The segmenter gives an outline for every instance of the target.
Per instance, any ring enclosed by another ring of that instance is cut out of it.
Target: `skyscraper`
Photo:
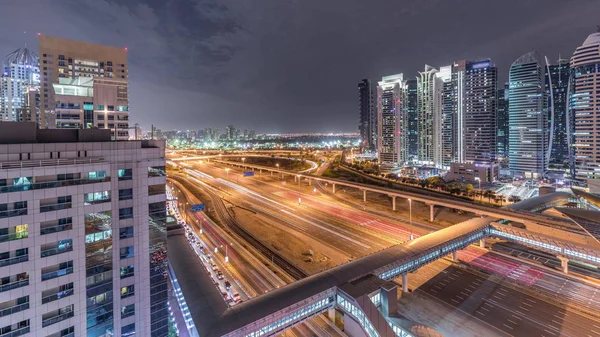
[[[358,84],[359,108],[359,126],[358,126],[361,142],[361,147],[363,150],[372,151],[375,147],[373,143],[372,130],[372,117],[373,99],[371,87],[371,83],[368,79],[364,79]]]
[[[1,254],[0,267],[3,322],[18,327],[18,332],[6,331],[7,324],[3,324],[2,334],[18,336],[29,332],[28,336],[141,336],[166,337],[168,333],[168,295],[166,273],[166,214],[164,141],[111,141],[110,130],[52,130],[36,129],[35,123],[0,123],[0,162],[12,164],[4,167],[0,194],[4,200],[0,205],[0,250]]]
[[[509,118],[508,114],[509,100],[508,93],[509,95],[509,86],[507,82],[503,88],[497,90],[497,108],[496,112],[497,142],[497,147],[498,161],[503,168],[508,167],[509,132]]]
[[[378,133],[378,154],[380,163],[395,165],[402,165],[406,163],[408,159],[408,131],[407,118],[405,106],[406,94],[406,84],[403,78],[403,74],[398,74],[383,77],[377,88]]]
[[[129,135],[128,67],[127,62],[127,48],[111,47],[53,37],[43,35],[39,35],[41,78],[41,87],[40,128],[89,128],[93,127],[111,129],[113,139],[127,139]]]
[[[489,59],[484,61],[466,62],[464,93],[464,109],[462,126],[457,128],[463,132],[457,136],[462,139],[462,151],[464,154],[464,158],[459,158],[460,162],[488,163],[496,161],[496,107],[497,69]]]
[[[567,121],[567,114],[568,88],[570,73],[569,61],[564,59],[559,59],[556,65],[550,65],[546,57],[545,86],[545,90],[548,101],[549,141],[548,143],[549,147],[547,161],[550,163],[560,165],[564,164],[568,161],[569,155]]]
[[[573,132],[574,165],[576,178],[586,180],[591,190],[600,192],[600,139],[598,135],[600,130],[600,30],[588,36],[583,45],[577,48],[570,61],[571,69],[571,91],[570,110],[574,124],[572,128]]]
[[[441,149],[442,141],[442,98],[443,82],[437,74],[439,71],[433,67],[426,65],[424,71],[419,73],[417,80],[417,103],[419,138],[418,159],[419,163],[438,167],[442,167],[442,153]]]
[[[530,52],[520,57],[511,65],[509,75],[509,167],[512,174],[519,177],[532,178],[539,178],[543,176],[547,169],[546,159],[548,132],[547,113],[545,107],[545,102],[543,82],[543,67],[537,52]]]
[[[23,106],[25,99],[25,95],[28,91],[28,87],[39,85],[40,81],[39,64],[39,60],[37,55],[26,48],[21,48],[7,55],[3,61],[2,68],[2,72],[0,75],[0,121],[18,121],[18,110]]]
[[[407,90],[406,103],[408,122],[408,150],[410,162],[416,161],[418,157],[418,125],[417,102],[417,79],[408,79],[406,82]]]
[[[438,77],[443,81],[442,98],[442,116],[441,120],[442,134],[441,154],[442,158],[442,168],[449,168],[451,163],[456,161],[457,149],[457,143],[456,145],[458,131],[457,128],[457,111],[459,92],[459,88],[457,84],[456,72],[454,67],[451,65],[441,67],[439,72],[445,74]]]

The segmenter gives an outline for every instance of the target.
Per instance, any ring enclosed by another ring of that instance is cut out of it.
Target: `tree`
[[[468,184],[465,186],[465,190],[467,194],[467,196],[471,197],[470,196],[473,194],[474,190],[474,186],[472,184]]]
[[[491,202],[491,198],[495,196],[495,193],[491,190],[485,190],[484,192],[484,196],[488,198],[488,202]]]

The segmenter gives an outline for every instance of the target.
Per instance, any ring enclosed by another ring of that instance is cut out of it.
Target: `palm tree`
[[[491,198],[495,196],[495,193],[491,190],[485,190],[484,192],[484,196],[488,198],[488,202],[491,202]]]

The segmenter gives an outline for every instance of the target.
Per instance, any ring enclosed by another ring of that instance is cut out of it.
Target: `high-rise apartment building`
[[[3,61],[2,68],[2,72],[0,75],[0,121],[18,121],[18,112],[25,102],[25,96],[29,87],[36,86],[40,84],[39,61],[38,56],[26,48],[21,48],[7,55]]]
[[[130,336],[168,336],[168,286],[166,276],[166,246],[165,145],[163,141],[111,141],[110,130],[56,130],[36,129],[35,123],[16,123],[0,122],[0,238],[0,309],[0,331],[7,336],[85,336],[89,337]]]
[[[460,95],[463,95],[458,86],[456,66],[444,66],[440,68],[441,75],[438,77],[443,81],[442,98],[442,117],[441,121],[442,133],[441,153],[442,159],[442,168],[448,168],[452,162],[456,162],[457,150],[457,109]]]
[[[520,57],[511,65],[509,74],[509,167],[512,175],[519,177],[532,178],[539,178],[543,176],[547,169],[546,155],[548,147],[548,131],[547,114],[545,105],[544,84],[543,78],[544,74],[540,58],[537,52],[530,52]]]
[[[462,133],[458,135],[462,140],[462,151],[464,154],[464,158],[459,158],[460,162],[479,163],[488,163],[497,161],[496,148],[496,113],[497,103],[496,99],[497,91],[497,69],[489,59],[480,61],[470,61],[466,62],[465,78],[464,85],[464,109],[462,127]]]
[[[93,128],[110,129],[113,139],[128,140],[129,116],[127,48],[111,47],[47,36],[39,34],[41,84],[40,89],[41,100],[40,115],[40,128]]]
[[[367,79],[363,79],[358,85],[359,117],[359,131],[361,142],[361,148],[364,150],[371,151],[375,150],[376,144],[373,142],[377,140],[373,136],[373,94],[371,86],[371,82]]]
[[[439,77],[437,68],[426,65],[424,71],[419,73],[417,80],[417,102],[418,124],[419,139],[418,148],[418,163],[438,167],[442,167],[442,153],[441,149],[442,139],[442,100],[443,80]]]
[[[496,112],[497,142],[497,150],[498,160],[502,168],[508,167],[508,157],[509,135],[509,118],[508,114],[509,100],[508,93],[509,95],[509,86],[507,82],[503,88],[497,90],[497,108]]]
[[[600,132],[600,31],[588,36],[583,45],[577,48],[570,61],[571,71],[571,90],[570,110],[574,124],[572,128],[573,132],[574,166],[576,178],[586,180],[591,190],[600,191],[600,140],[599,136]]]
[[[567,112],[568,88],[570,73],[569,61],[564,59],[558,59],[557,64],[551,65],[546,57],[545,86],[545,91],[548,103],[549,139],[548,144],[549,146],[547,159],[548,163],[560,165],[567,164],[569,157],[569,150],[568,141],[569,133],[567,129]]]
[[[392,165],[404,165],[408,159],[408,134],[407,115],[405,106],[406,96],[406,84],[403,78],[403,74],[397,74],[383,77],[378,84],[377,93],[378,129],[378,143],[377,148],[380,163]]]
[[[417,101],[417,79],[408,79],[406,82],[407,92],[406,99],[406,103],[408,122],[408,145],[409,161],[412,162],[416,161],[418,157],[418,124]]]

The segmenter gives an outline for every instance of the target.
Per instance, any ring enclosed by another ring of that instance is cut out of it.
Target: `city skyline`
[[[323,5],[315,14],[309,3],[273,5],[257,4],[251,10],[236,2],[220,2],[213,11],[214,19],[202,13],[202,8],[210,8],[211,0],[202,6],[186,1],[178,1],[176,6],[140,1],[124,5],[111,1],[80,1],[74,6],[67,0],[52,7],[33,1],[22,7],[23,2],[10,1],[2,5],[7,9],[0,16],[0,36],[3,42],[0,52],[3,56],[26,44],[33,50],[36,45],[36,33],[129,48],[133,57],[130,61],[131,87],[131,105],[141,112],[132,120],[146,129],[153,123],[165,129],[211,126],[223,127],[232,122],[260,132],[355,131],[355,82],[363,77],[374,80],[386,75],[403,72],[408,80],[414,78],[425,63],[438,66],[462,59],[493,59],[498,68],[499,84],[508,81],[507,69],[518,56],[537,48],[542,56],[570,55],[578,45],[579,37],[590,33],[597,22],[593,15],[600,5],[590,1],[567,4],[561,1],[545,2],[543,7],[518,2],[486,5],[497,14],[493,19],[474,16],[484,6],[473,1],[453,6],[425,1],[405,4],[387,4],[379,8],[351,1],[329,17],[333,4]],[[437,23],[426,32],[415,34],[396,34],[431,15],[438,17]],[[307,22],[309,13],[317,20],[329,20],[329,33],[322,34],[315,28],[299,30],[297,25]],[[59,17],[75,15],[79,10],[97,13],[89,22],[58,20]],[[456,15],[470,16],[479,28],[476,32],[453,23]],[[383,12],[395,13],[402,19],[395,23],[375,19]],[[370,13],[362,31],[357,31],[347,24],[363,18],[364,13]],[[292,37],[299,41],[304,56],[300,57],[298,46],[287,45]],[[272,46],[273,52],[259,57],[266,46]],[[176,66],[170,67],[168,53],[173,53]],[[393,37],[398,43],[387,45],[380,42]],[[31,21],[27,18],[43,13],[43,19]],[[291,16],[295,19],[286,22],[273,18]],[[175,119],[165,117],[167,109],[179,118]],[[262,35],[269,30],[276,30],[282,33]],[[183,19],[190,11],[194,20]],[[559,12],[563,20],[552,20]],[[366,52],[377,46],[378,53]],[[509,25],[503,21],[508,17],[512,18]],[[572,24],[563,28],[565,20]],[[92,30],[100,25],[103,30]],[[224,94],[235,91],[235,96]],[[53,25],[44,24],[52,19]],[[382,34],[382,38],[370,38]],[[247,11],[252,15],[242,16]]]

